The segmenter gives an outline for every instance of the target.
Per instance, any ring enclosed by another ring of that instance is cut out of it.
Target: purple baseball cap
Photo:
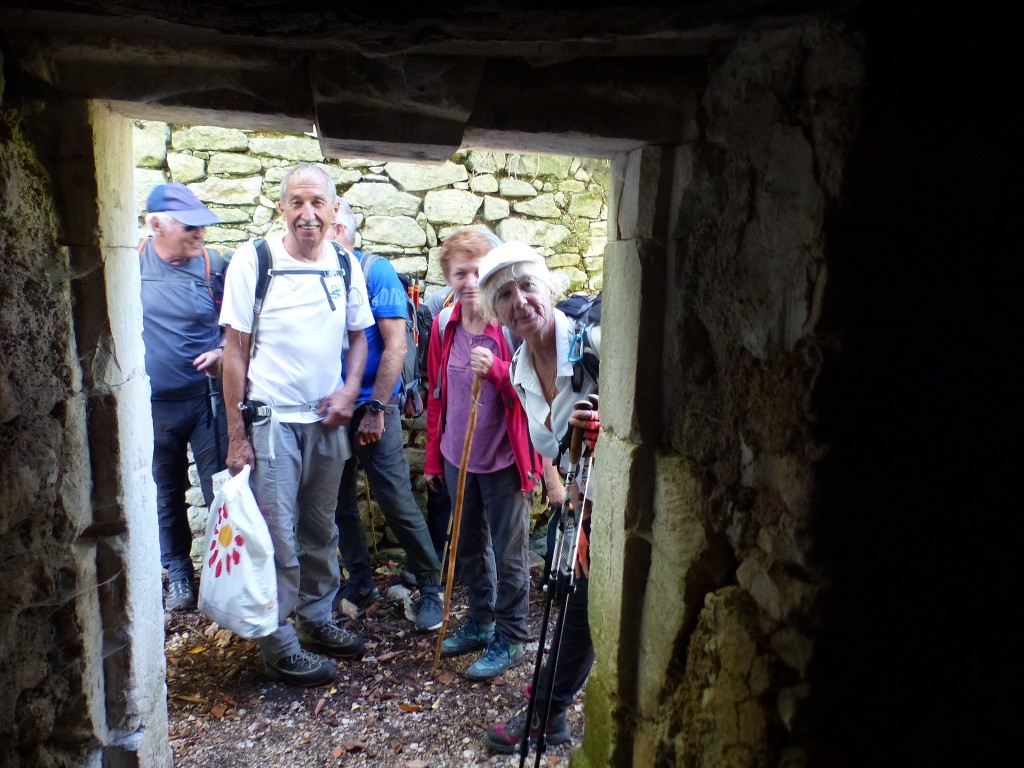
[[[183,183],[170,183],[156,186],[149,195],[147,202],[147,212],[152,213],[162,212],[166,213],[178,221],[188,226],[203,227],[219,223],[221,219],[204,205]]]

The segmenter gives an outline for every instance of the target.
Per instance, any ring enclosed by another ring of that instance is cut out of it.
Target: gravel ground
[[[400,593],[371,606],[364,617],[348,622],[367,642],[365,656],[361,661],[339,661],[335,683],[312,689],[295,688],[263,677],[256,645],[219,628],[197,612],[181,612],[166,616],[166,644],[169,732],[176,768],[248,768],[252,766],[313,767],[463,768],[467,766],[519,766],[518,755],[492,755],[481,738],[489,725],[507,718],[525,701],[523,692],[533,675],[543,598],[535,577],[530,618],[532,641],[527,646],[527,662],[488,683],[471,683],[463,673],[477,654],[442,660],[436,673],[431,674],[438,633],[420,634],[407,617],[397,568],[378,568],[377,583],[383,595]],[[569,753],[582,735],[583,695],[568,714],[573,743],[546,749],[541,766],[567,766]],[[457,588],[447,631],[453,634],[465,614],[465,590]],[[535,765],[532,749],[526,765]]]

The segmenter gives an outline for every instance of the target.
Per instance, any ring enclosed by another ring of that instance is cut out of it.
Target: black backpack
[[[407,275],[398,274],[406,293],[406,338],[407,348],[401,376],[400,407],[407,418],[416,418],[423,413],[423,400],[420,388],[421,379],[418,373],[418,358],[419,354],[418,343],[420,336],[418,325],[418,312],[410,291],[411,281]],[[384,257],[371,253],[365,253],[361,255],[360,264],[367,279],[375,261]]]
[[[255,288],[254,307],[253,311],[254,315],[250,335],[250,357],[254,356],[257,325],[274,274],[273,265],[273,257],[269,246],[264,238],[257,238],[253,242],[257,258],[257,282]],[[338,260],[339,270],[343,278],[346,292],[346,301],[351,287],[351,265],[348,253],[335,242],[331,241],[335,249]],[[319,275],[326,288],[325,278],[330,275],[332,271],[316,270],[281,270],[290,274],[302,274]],[[328,300],[334,310],[333,301],[328,293]]]

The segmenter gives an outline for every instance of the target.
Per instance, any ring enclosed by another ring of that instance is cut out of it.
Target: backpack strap
[[[336,241],[330,241],[334,247],[344,282],[346,291],[346,303],[348,299],[348,293],[351,288],[351,274],[352,270],[350,256]]]
[[[214,300],[215,306],[219,307],[221,302],[216,297],[213,290],[213,284],[211,280],[211,262],[209,252],[206,246],[202,244],[201,249],[204,261],[205,275],[205,281],[204,286]],[[140,260],[148,242],[152,240],[151,235],[140,240],[137,250]]]
[[[255,288],[253,311],[253,320],[250,335],[250,358],[254,357],[256,352],[256,334],[259,318],[268,293],[272,277],[273,256],[268,244],[264,238],[258,238],[253,241],[257,259],[257,280]]]
[[[445,305],[438,314],[438,331],[440,343],[444,344],[444,332],[453,312],[454,305]],[[433,393],[434,399],[441,399],[441,389],[442,373],[441,366],[439,366],[437,377],[437,385]]]
[[[257,280],[254,293],[253,321],[250,333],[250,358],[255,356],[256,348],[255,344],[258,321],[275,274],[273,267],[274,261],[272,252],[265,238],[256,238],[253,243],[257,259]],[[351,262],[348,253],[332,240],[338,261],[339,270],[342,274],[346,290],[346,301],[351,285]],[[323,270],[309,270],[309,274],[320,274],[323,281]],[[295,270],[295,272],[307,272],[304,270]]]

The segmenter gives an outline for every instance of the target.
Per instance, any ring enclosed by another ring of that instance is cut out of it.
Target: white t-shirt
[[[584,375],[580,393],[572,390],[573,363],[569,361],[569,352],[574,336],[574,324],[556,307],[555,312],[555,332],[557,363],[556,384],[558,392],[549,408],[543,392],[543,388],[534,368],[526,342],[519,346],[514,355],[514,367],[512,382],[520,397],[527,415],[531,440],[536,450],[546,457],[555,458],[558,454],[558,445],[568,428],[568,421],[573,411],[573,405],[597,390],[597,384]],[[600,354],[598,333],[590,341],[596,352]],[[592,475],[587,491],[587,498],[593,498],[594,479]],[[567,450],[561,461],[562,467],[568,467],[569,459]],[[580,476],[580,488],[584,486],[586,479]],[[581,462],[581,475],[585,462]]]
[[[283,245],[283,235],[267,238],[273,257],[274,274],[258,321],[255,352],[248,365],[248,398],[276,405],[298,405],[317,402],[341,387],[341,354],[348,330],[362,330],[374,324],[363,275],[357,260],[351,259],[351,286],[346,297],[335,250],[328,240],[322,244],[320,260],[314,263],[298,261],[289,255]],[[255,295],[257,257],[251,240],[235,251],[226,274],[220,324],[244,333],[251,333]],[[320,418],[314,411],[302,413],[281,413],[279,419],[284,422],[312,422]],[[287,274],[289,270],[321,270],[331,272],[322,279],[318,274]],[[328,292],[336,308],[331,310]]]

